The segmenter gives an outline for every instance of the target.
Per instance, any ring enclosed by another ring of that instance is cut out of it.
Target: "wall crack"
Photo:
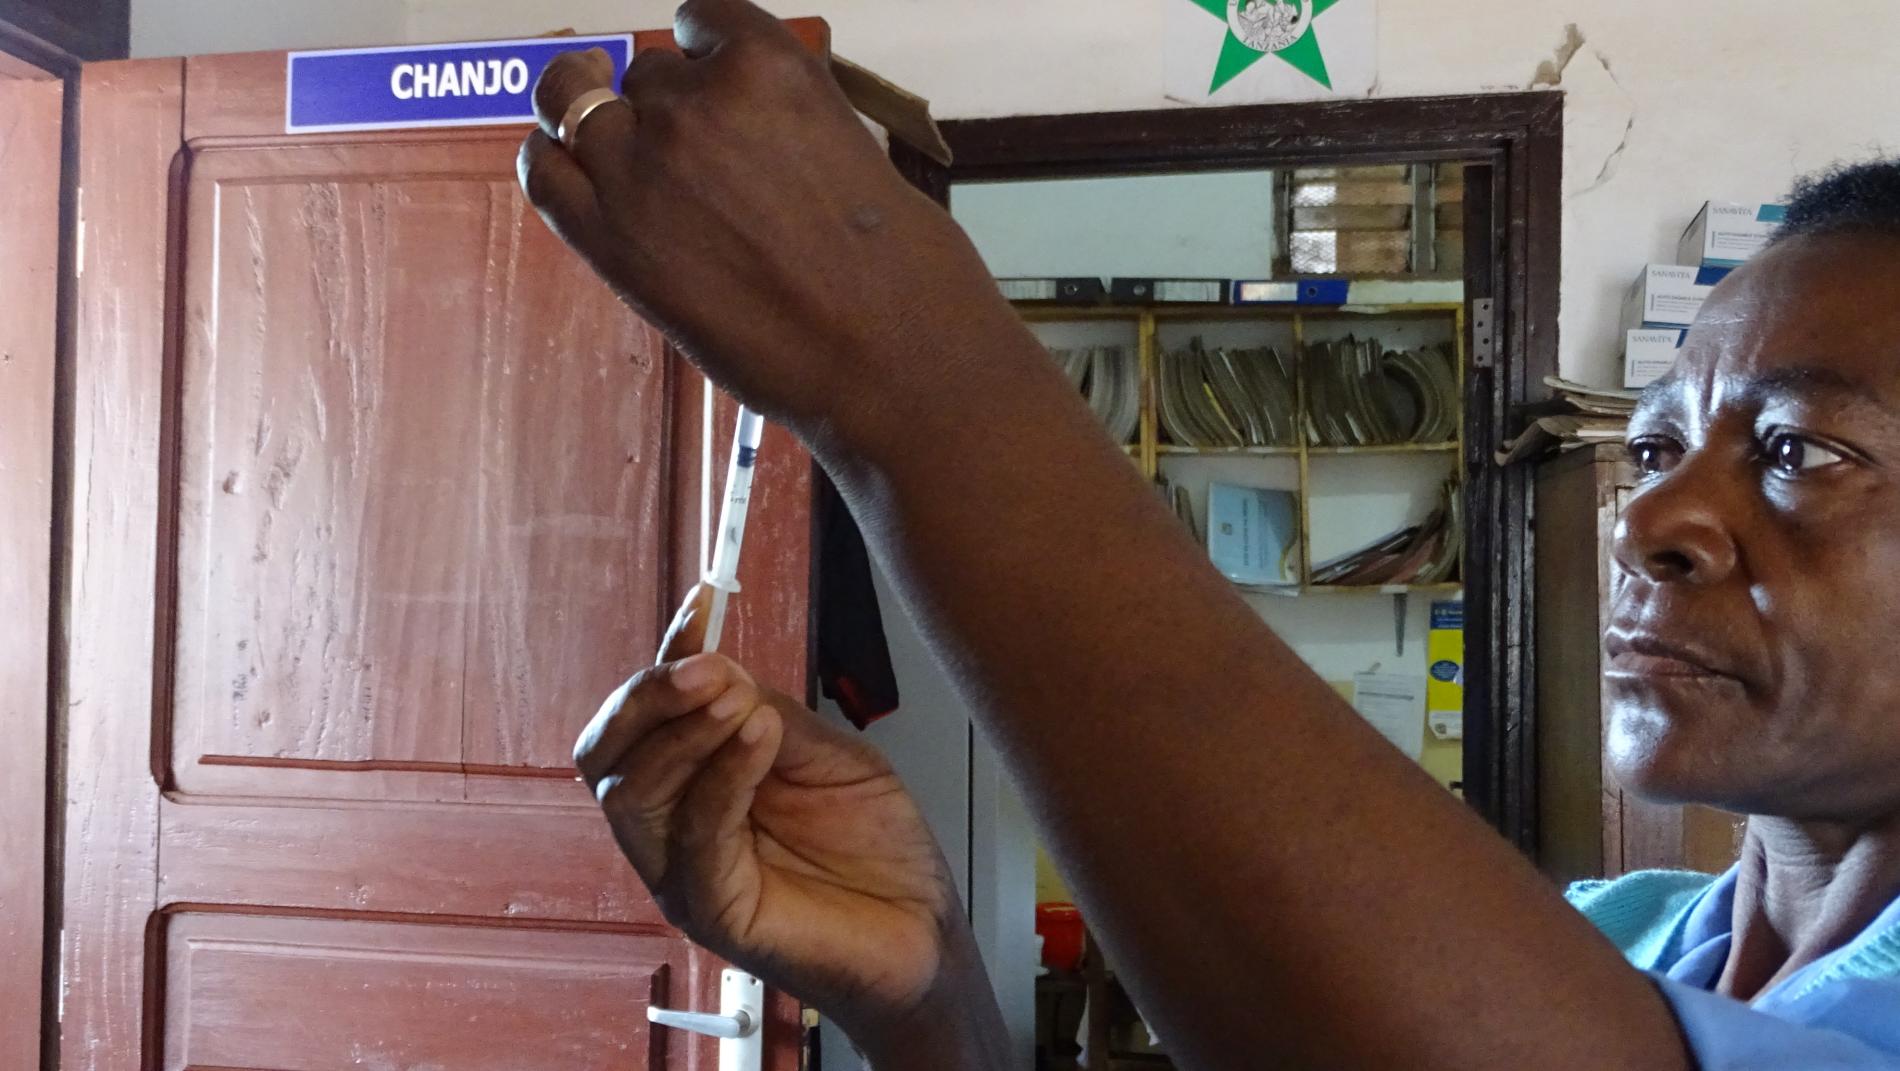
[[[1599,189],[1613,179],[1633,137],[1638,115],[1636,102],[1615,73],[1609,57],[1591,43],[1576,23],[1565,25],[1562,38],[1552,55],[1539,64],[1528,87],[1532,89],[1564,89],[1570,96],[1566,120],[1567,134],[1574,146],[1590,150],[1584,159],[1593,158],[1599,150],[1603,161],[1590,184],[1568,192],[1567,200],[1578,198]],[[1614,111],[1605,106],[1605,97],[1611,94],[1622,101]]]

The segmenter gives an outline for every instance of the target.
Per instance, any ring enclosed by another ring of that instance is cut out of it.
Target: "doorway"
[[[953,210],[1029,322],[1130,455],[1222,565],[1259,569],[1229,573],[1257,610],[1424,766],[1523,850],[1536,846],[1530,493],[1522,476],[1491,463],[1515,407],[1540,399],[1555,369],[1562,100],[1555,94],[1509,95],[986,120],[945,124],[957,161],[945,169],[897,148],[898,167]],[[1013,1031],[1033,1017],[1039,1066],[1068,1067],[1084,1046],[1104,1057],[1088,1066],[1166,1066],[1165,1047],[1150,1039],[1078,920],[1034,908],[1068,899],[976,734],[968,748],[967,869],[973,919]],[[1283,519],[1273,547],[1214,546],[1222,509]],[[1238,413],[1278,382],[1289,427]],[[1291,281],[1325,282],[1323,295],[1284,293]],[[1426,425],[1424,409],[1451,410],[1452,427]],[[1042,976],[1034,979],[1036,928],[1042,929]],[[1333,377],[1357,361],[1361,375]]]

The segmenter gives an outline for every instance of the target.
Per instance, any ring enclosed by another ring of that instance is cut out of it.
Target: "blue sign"
[[[531,92],[543,71],[559,54],[596,48],[605,49],[614,60],[616,88],[631,62],[635,44],[630,34],[605,37],[568,37],[479,43],[291,53],[288,65],[287,132],[306,133],[532,123],[535,119]]]

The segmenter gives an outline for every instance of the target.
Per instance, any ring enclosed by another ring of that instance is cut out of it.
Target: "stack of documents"
[[[1141,393],[1139,362],[1135,354],[1122,347],[1089,347],[1078,349],[1052,349],[1051,354],[1075,387],[1082,393],[1115,442],[1124,445],[1134,442],[1140,421]]]
[[[1509,441],[1497,452],[1498,465],[1508,465],[1587,445],[1623,442],[1627,434],[1626,419],[1573,414],[1559,414],[1536,419],[1517,437]]]
[[[1548,412],[1531,420],[1522,433],[1504,444],[1497,454],[1497,464],[1508,465],[1587,445],[1622,442],[1626,438],[1629,418],[1640,396],[1639,391],[1592,387],[1550,376],[1544,382],[1556,392],[1555,412]]]
[[[1306,349],[1307,426],[1311,446],[1342,447],[1406,444],[1443,444],[1456,440],[1460,410],[1459,390],[1450,346],[1430,346],[1404,352],[1387,352],[1377,341],[1348,338],[1335,342],[1314,344]]]
[[[1086,393],[1087,381],[1093,358],[1093,349],[1051,349],[1050,354],[1078,392]]]
[[[1185,348],[1161,354],[1159,391],[1162,429],[1173,444],[1199,449],[1293,446],[1296,441],[1296,393],[1292,378],[1277,352],[1271,349],[1245,349],[1209,348],[1197,337]]]
[[[1641,397],[1640,390],[1592,387],[1554,376],[1545,378],[1545,384],[1557,392],[1558,397],[1568,403],[1578,411],[1594,415],[1627,417],[1631,415]]]
[[[1423,585],[1445,583],[1456,578],[1464,547],[1463,501],[1455,482],[1446,482],[1443,502],[1424,523],[1397,531],[1360,550],[1314,567],[1312,581],[1315,585],[1381,587],[1391,585]]]
[[[1187,486],[1172,481],[1165,475],[1158,477],[1158,488],[1162,496],[1180,521],[1194,534],[1197,541],[1201,539],[1204,534],[1198,522],[1193,508],[1191,494]]]
[[[1399,427],[1410,429],[1405,442],[1421,444],[1443,444],[1456,441],[1460,425],[1461,403],[1455,368],[1456,354],[1450,346],[1429,346],[1417,350],[1389,351],[1382,357],[1388,399],[1399,416]]]

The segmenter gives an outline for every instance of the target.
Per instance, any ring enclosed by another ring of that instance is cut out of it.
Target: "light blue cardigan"
[[[1658,870],[1638,873],[1612,882],[1584,882],[1570,888],[1569,900],[1639,968],[1651,974],[1673,1007],[1702,1071],[1893,1071],[1900,1068],[1900,902],[1892,905],[1853,941],[1746,1004],[1711,992],[1728,954],[1736,872],[1719,876]]]

